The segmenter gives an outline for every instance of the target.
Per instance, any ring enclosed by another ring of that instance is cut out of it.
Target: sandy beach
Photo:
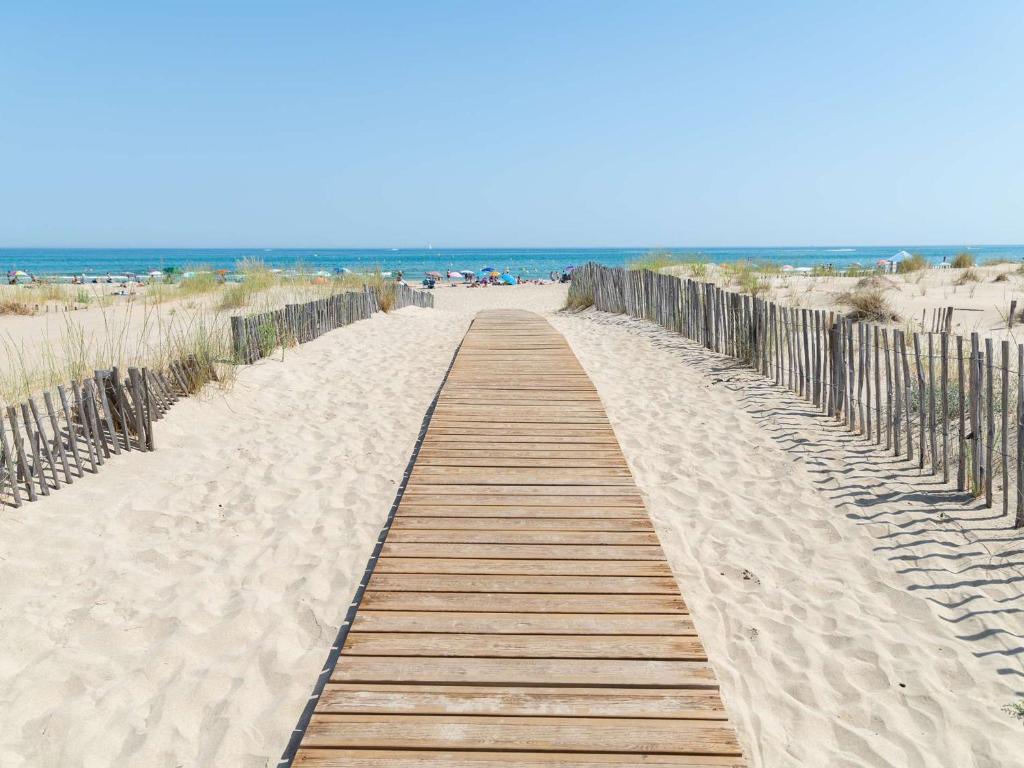
[[[426,410],[476,310],[512,306],[541,312],[563,333],[596,385],[695,619],[751,767],[888,766],[987,768],[1019,765],[1020,725],[999,710],[1024,689],[1020,659],[1022,572],[1019,541],[991,519],[991,512],[951,499],[915,471],[877,455],[755,375],[653,326],[595,312],[561,314],[565,285],[475,289],[440,287],[432,311],[410,308],[352,325],[240,371],[232,388],[183,401],[158,425],[156,453],[124,455],[99,474],[36,503],[0,512],[0,740],[0,764],[7,766],[275,766],[333,641],[399,485]],[[936,306],[949,298],[936,287]]]

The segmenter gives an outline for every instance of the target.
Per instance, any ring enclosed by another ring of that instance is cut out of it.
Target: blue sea
[[[278,249],[242,248],[234,249],[0,248],[0,273],[18,269],[37,276],[70,275],[102,276],[145,273],[170,267],[225,269],[231,271],[240,260],[258,258],[271,267],[360,272],[378,269],[394,272],[402,271],[407,279],[420,279],[426,271],[506,269],[526,279],[548,276],[552,272],[593,260],[608,266],[620,266],[656,250],[700,257],[711,262],[754,260],[803,267],[831,264],[838,268],[856,265],[867,267],[902,250],[920,253],[936,264],[968,249],[980,263],[994,259],[1024,260],[1024,245],[974,245],[920,246],[896,244],[888,246],[756,247],[579,248],[339,249],[298,248]]]

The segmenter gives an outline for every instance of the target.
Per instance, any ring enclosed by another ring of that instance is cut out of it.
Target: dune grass
[[[25,316],[35,314],[32,305],[19,298],[4,298],[0,300],[0,315],[18,315]]]
[[[973,268],[965,268],[955,282],[955,285],[962,286],[974,282],[980,282],[982,278],[980,274]]]
[[[842,293],[836,298],[839,304],[849,308],[847,315],[850,319],[877,322],[893,322],[899,320],[899,316],[885,294],[885,289],[874,287],[862,287],[853,291]]]
[[[706,271],[707,258],[698,253],[689,253],[675,254],[667,250],[654,250],[637,259],[631,261],[626,264],[626,270],[647,270],[656,272],[669,267],[688,267],[692,277],[696,277],[693,272],[701,272],[701,280]]]
[[[955,269],[965,269],[975,266],[976,261],[973,255],[966,251],[964,251],[957,254],[951,261],[951,267]]]
[[[922,254],[912,254],[911,257],[897,263],[896,268],[897,273],[903,274],[916,272],[927,269],[930,265],[927,259]]]

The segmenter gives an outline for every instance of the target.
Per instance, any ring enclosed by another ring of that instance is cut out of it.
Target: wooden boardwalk
[[[595,389],[562,336],[537,314],[515,311],[489,311],[478,314],[461,347],[440,396],[402,499],[338,660],[305,731],[294,765],[309,768],[376,768],[526,766],[532,768],[639,766],[745,766],[706,656]]]

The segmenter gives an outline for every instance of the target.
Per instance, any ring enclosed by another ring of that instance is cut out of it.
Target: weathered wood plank
[[[402,543],[386,542],[382,549],[382,557],[389,557],[515,559],[594,560],[664,560],[664,554],[659,546],[645,545],[634,546],[588,545],[501,544]]]
[[[704,662],[647,660],[473,658],[342,656],[330,678],[331,682],[341,682],[453,684],[520,685],[573,685],[657,688],[690,687],[717,688],[713,672]]]
[[[649,635],[573,636],[510,634],[396,633],[350,632],[343,649],[344,654],[354,656],[524,658],[580,659],[587,658],[610,659],[647,659],[704,661],[708,656],[696,636],[653,636]]]
[[[746,764],[741,757],[633,754],[624,753],[612,754],[458,751],[437,751],[358,749],[304,749],[299,752],[294,764],[301,768],[492,768],[497,765],[514,765],[518,768],[637,768],[641,766],[684,766],[688,768],[745,768]]]
[[[521,530],[487,530],[435,529],[431,530],[415,529],[393,529],[387,538],[392,544],[413,543],[491,544],[590,545],[612,546],[619,545],[643,545],[657,547],[659,543],[656,533],[639,531],[568,531],[546,530],[539,531]]]
[[[538,504],[527,505],[491,504],[460,504],[438,505],[427,503],[401,503],[397,513],[404,517],[421,516],[433,517],[440,516],[450,517],[501,518],[508,516],[519,518],[573,518],[577,519],[632,518],[649,519],[642,505],[638,503],[631,506],[574,505],[570,506],[550,504],[542,501]]]
[[[489,518],[446,516],[429,517],[399,515],[392,523],[391,530],[433,529],[450,530],[498,530],[513,531],[518,530],[543,531],[653,531],[653,527],[649,520],[642,518],[606,518],[600,519],[582,518],[517,518],[509,517]]]
[[[645,576],[668,577],[672,575],[667,562],[655,560],[553,560],[482,558],[417,558],[381,557],[376,564],[375,573],[386,574],[451,574],[560,576]]]
[[[419,749],[436,748],[579,751],[584,750],[618,752],[688,754],[740,755],[739,745],[731,728],[718,722],[674,719],[521,718],[426,715],[349,715],[315,714],[307,728],[306,743],[308,747],[382,747]]]
[[[488,592],[606,594],[675,594],[679,589],[671,577],[604,576],[508,575],[457,574],[400,574],[375,572],[369,582],[367,589],[383,591],[438,592]]]
[[[352,626],[352,631],[387,632],[429,632],[515,634],[531,633],[537,635],[557,634],[564,635],[696,635],[691,618],[685,614],[629,614],[529,613],[414,611],[378,611],[363,609],[358,611]]]
[[[722,720],[725,714],[718,691],[711,689],[524,688],[483,688],[456,686],[376,685],[330,683],[317,705],[317,712],[340,714],[392,713],[397,714],[457,714],[509,716],[609,717],[641,717]]]

